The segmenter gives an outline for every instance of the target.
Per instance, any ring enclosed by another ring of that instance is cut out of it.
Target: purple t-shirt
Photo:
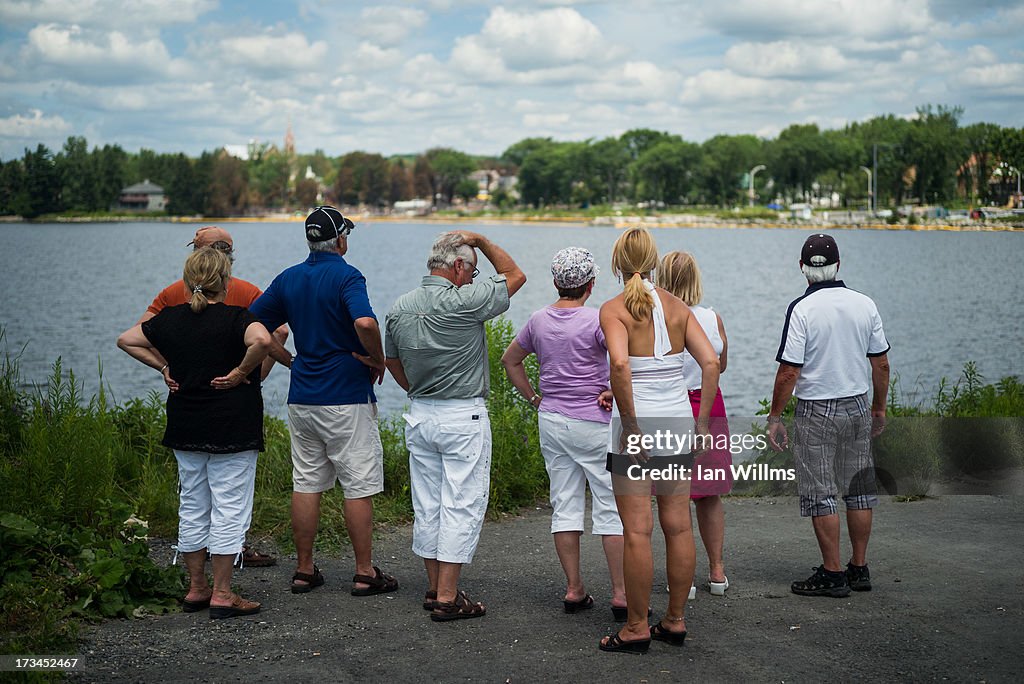
[[[610,421],[610,413],[597,406],[597,396],[609,387],[609,365],[604,336],[599,323],[599,311],[586,307],[562,308],[548,306],[534,313],[516,337],[518,344],[528,353],[536,354],[539,362],[541,402],[538,410],[558,413],[571,418],[606,423]]]

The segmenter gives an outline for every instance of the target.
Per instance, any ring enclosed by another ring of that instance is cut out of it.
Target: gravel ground
[[[445,682],[670,682],[693,678],[712,681],[939,680],[986,682],[1019,681],[1024,667],[1024,499],[1017,497],[945,496],[911,503],[884,502],[877,510],[869,558],[875,590],[841,599],[799,597],[788,592],[791,580],[805,578],[819,562],[809,521],[799,519],[795,498],[727,500],[726,562],[732,586],[723,599],[700,590],[687,609],[688,640],[682,650],[655,641],[645,656],[598,652],[598,638],[613,631],[600,541],[587,534],[583,546],[584,575],[597,602],[596,609],[569,616],[562,611],[563,580],[549,533],[548,509],[485,525],[476,561],[463,570],[462,588],[489,607],[486,618],[434,624],[420,606],[426,582],[421,563],[410,551],[411,527],[384,532],[375,543],[375,561],[400,579],[401,589],[390,596],[350,597],[351,556],[318,558],[328,583],[308,595],[292,595],[288,588],[294,560],[282,557],[277,567],[245,569],[235,580],[244,596],[263,602],[264,611],[253,617],[211,621],[203,611],[108,622],[85,630],[80,648],[86,670],[71,675],[72,680],[104,682],[338,681]],[[667,606],[663,568],[655,567],[654,620]],[[663,544],[655,532],[655,560],[663,559]],[[699,550],[697,576],[706,576],[706,561]]]

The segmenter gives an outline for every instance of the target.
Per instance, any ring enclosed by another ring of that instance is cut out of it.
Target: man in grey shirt
[[[509,300],[526,282],[525,274],[505,251],[483,236],[466,230],[441,234],[433,244],[427,264],[430,274],[423,277],[420,287],[399,297],[387,317],[385,351],[387,368],[412,401],[406,420],[406,441],[410,456],[410,478],[414,512],[413,551],[424,559],[429,586],[423,605],[435,621],[480,617],[487,611],[481,603],[473,602],[457,588],[462,565],[473,560],[488,499],[492,436],[484,400],[489,390],[489,370],[484,323],[508,310]],[[492,263],[497,275],[477,282],[477,248]]]

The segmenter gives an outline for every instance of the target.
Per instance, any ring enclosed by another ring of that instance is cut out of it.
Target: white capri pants
[[[413,399],[409,413],[402,416],[406,421],[406,442],[410,457],[410,479],[414,517],[412,550],[419,557],[452,563],[471,563],[477,546],[482,523],[488,502],[492,443],[489,419],[483,398],[441,400]]]
[[[540,445],[550,483],[550,499],[553,510],[551,525],[551,533],[584,530],[585,504],[585,490],[589,482],[592,499],[592,535],[622,535],[623,531],[612,489],[611,474],[605,469],[609,430],[608,424],[571,418],[557,413],[544,411],[538,413]]]
[[[227,454],[173,450],[177,460],[180,487],[178,551],[185,553],[207,548],[211,555],[236,555],[241,553],[246,533],[251,522],[257,457],[258,452],[254,450]]]

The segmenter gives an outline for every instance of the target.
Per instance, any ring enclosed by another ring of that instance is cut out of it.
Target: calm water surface
[[[103,383],[119,401],[165,389],[159,375],[116,349],[116,336],[135,322],[158,291],[179,277],[196,225],[164,223],[64,225],[0,225],[3,267],[0,271],[0,326],[6,329],[6,350],[19,355],[22,377],[27,383],[44,383],[57,357],[83,382],[88,397]],[[878,304],[892,348],[890,360],[909,396],[930,399],[941,377],[956,378],[966,360],[974,360],[988,380],[1024,372],[1024,285],[1020,279],[1024,235],[999,233],[901,232],[848,230],[835,232],[842,256],[841,276],[848,286],[871,295]],[[684,249],[696,255],[705,276],[705,302],[721,313],[729,339],[729,365],[721,383],[730,415],[752,415],[772,388],[782,323],[787,304],[802,293],[806,284],[797,268],[800,246],[810,231],[750,228],[729,229],[660,229],[653,232],[661,251]],[[620,291],[609,267],[611,245],[619,232],[613,228],[519,225],[475,226],[507,250],[523,267],[531,281],[514,298],[508,315],[518,328],[533,311],[557,299],[548,271],[552,254],[563,246],[578,245],[594,251],[602,269],[590,303],[596,306]],[[419,284],[430,244],[439,232],[469,225],[365,222],[351,236],[348,260],[365,274],[372,303],[381,321],[399,295]],[[279,271],[306,258],[301,223],[234,223],[227,226],[235,239],[235,274],[264,288]],[[268,412],[285,415],[288,371],[278,366],[267,381],[264,392]],[[405,403],[404,394],[389,377],[377,391],[383,413],[399,411]],[[493,272],[483,258],[480,267],[485,274]]]

